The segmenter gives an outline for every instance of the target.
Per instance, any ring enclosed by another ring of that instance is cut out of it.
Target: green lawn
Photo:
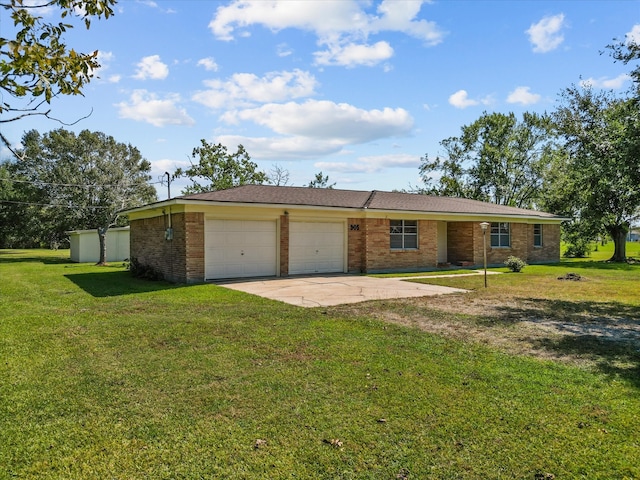
[[[592,244],[592,250],[590,254],[587,258],[587,260],[598,261],[605,261],[612,257],[614,250],[614,242],[609,241],[603,245],[598,242]],[[640,242],[627,242],[626,247],[626,254],[628,258],[632,258],[640,260]],[[585,259],[562,259],[569,261],[580,261]],[[563,253],[567,246],[563,244],[562,248]]]
[[[538,478],[640,479],[640,377],[637,363],[633,374],[602,368],[582,368],[504,353],[472,342],[459,341],[373,319],[364,308],[360,314],[342,314],[339,309],[302,309],[211,285],[182,286],[133,280],[120,264],[107,267],[67,263],[68,251],[0,251],[0,478],[129,479],[221,478],[240,479],[322,478],[331,479],[486,479]],[[638,286],[640,268],[617,269],[570,265],[590,272],[591,280],[561,287],[575,290],[556,295],[565,302],[598,302],[589,286],[598,281],[609,292],[624,291],[613,302],[637,312],[638,296],[627,290],[627,283]],[[492,276],[488,295],[498,290],[495,278],[539,280],[535,268],[548,268],[547,276],[566,271],[567,264],[557,267],[527,267],[523,273]],[[467,284],[480,277],[461,277],[439,280]],[[526,280],[518,280],[518,289],[526,289]]]

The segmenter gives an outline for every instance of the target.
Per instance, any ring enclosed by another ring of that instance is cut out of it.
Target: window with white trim
[[[498,248],[510,247],[510,224],[503,222],[491,222],[491,247]]]
[[[418,249],[417,221],[415,220],[390,220],[390,249]]]
[[[543,231],[542,224],[534,224],[533,229],[533,243],[534,247],[542,247],[543,245]]]

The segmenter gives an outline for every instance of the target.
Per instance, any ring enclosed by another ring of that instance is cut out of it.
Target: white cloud
[[[109,68],[111,62],[115,59],[115,55],[111,52],[99,51],[98,53],[97,60],[100,65],[100,67],[96,69],[91,72],[94,76],[98,78],[102,78],[105,74],[105,73]]]
[[[218,7],[214,18],[208,26],[219,40],[229,41],[234,38],[233,34],[236,29],[241,29],[255,24],[262,25],[274,31],[278,31],[287,28],[295,28],[312,31],[321,36],[327,35],[331,32],[337,32],[348,31],[364,24],[359,6],[352,0],[333,2],[327,2],[323,0],[310,0],[302,2],[294,1],[260,0],[236,0],[228,5]]]
[[[533,45],[533,51],[537,53],[545,53],[554,50],[564,41],[564,37],[561,32],[562,28],[565,26],[564,19],[564,14],[559,14],[554,16],[544,16],[539,22],[532,24],[526,32],[529,36],[529,40]]]
[[[152,177],[160,176],[164,174],[164,172],[168,172],[172,173],[178,168],[188,168],[192,163],[188,160],[181,160],[163,159],[151,161],[152,168],[151,173]]]
[[[452,94],[449,98],[449,103],[453,106],[457,108],[463,109],[471,106],[475,106],[479,104],[479,101],[468,98],[468,92],[465,90],[460,90]]]
[[[285,57],[290,56],[293,52],[293,51],[286,43],[282,43],[278,45],[277,46],[277,55],[280,57]]]
[[[413,119],[407,111],[401,108],[394,109],[390,108],[365,110],[343,103],[338,104],[330,101],[307,100],[305,103],[267,104],[257,108],[225,113],[220,119],[229,123],[236,123],[240,121],[251,121],[257,124],[268,127],[279,134],[322,139],[331,139],[347,144],[364,143],[377,139],[409,134],[414,124]]]
[[[110,83],[119,83],[122,77],[122,76],[118,74],[115,74],[108,77],[107,80]]]
[[[140,80],[151,79],[163,79],[167,77],[169,73],[168,66],[161,61],[159,55],[153,55],[151,56],[143,57],[141,61],[137,64],[138,69],[133,77]]]
[[[640,24],[636,24],[632,27],[631,31],[626,33],[625,38],[625,43],[628,45],[634,43],[632,44],[640,45]]]
[[[187,113],[185,109],[177,105],[181,100],[180,96],[176,94],[171,94],[160,100],[156,95],[145,90],[136,90],[131,95],[129,102],[122,102],[115,105],[119,110],[119,114],[120,118],[126,118],[138,121],[143,121],[151,124],[157,127],[162,127],[168,125],[193,125],[195,122]]]
[[[429,45],[433,46],[442,42],[444,35],[444,31],[440,30],[436,23],[423,20],[415,20],[421,9],[423,3],[431,3],[427,1],[403,0],[383,0],[376,11],[381,15],[371,22],[370,31],[376,33],[382,31],[398,31],[422,40]]]
[[[229,79],[225,81],[217,80],[207,80],[203,82],[208,89],[195,93],[191,99],[212,108],[217,109],[227,106],[251,106],[256,104],[289,100],[295,98],[307,97],[314,94],[317,82],[314,76],[308,72],[297,70],[292,71],[270,72],[263,77],[248,73],[236,73]]]
[[[97,58],[99,63],[104,64],[111,62],[115,57],[116,56],[112,53],[114,52],[99,51],[98,53],[98,57]]]
[[[539,102],[541,98],[541,95],[532,93],[530,91],[530,87],[520,86],[510,93],[507,98],[507,102],[512,104],[531,105]]]
[[[333,45],[329,46],[329,50],[315,52],[316,64],[321,65],[335,65],[351,67],[362,65],[367,66],[372,66],[377,64],[392,57],[394,52],[392,47],[385,41],[380,41],[372,45],[357,44],[339,45]]]
[[[476,106],[481,104],[487,106],[491,105],[495,103],[495,99],[492,95],[488,95],[482,98],[478,99],[473,99],[469,98],[467,90],[462,89],[449,96],[448,103],[457,108],[462,109],[467,108],[472,106]]]
[[[313,159],[340,152],[344,146],[344,142],[327,139],[317,139],[298,136],[284,137],[250,137],[231,135],[222,135],[217,137],[215,141],[223,144],[230,148],[235,148],[241,143],[251,154],[252,158],[264,160],[276,159],[281,160],[285,159],[292,160],[296,160]]]
[[[217,71],[219,67],[218,66],[213,57],[209,57],[201,59],[197,62],[198,67],[199,66],[203,66],[207,71]]]
[[[364,65],[371,66],[392,56],[393,50],[387,42],[379,42],[372,46],[367,44],[368,35],[384,32],[400,32],[423,41],[428,46],[436,45],[442,41],[445,34],[435,23],[417,18],[424,3],[430,3],[426,0],[383,0],[374,11],[366,11],[373,4],[356,0],[327,1],[323,0],[290,1],[278,0],[234,0],[231,4],[219,7],[209,27],[218,40],[231,41],[235,34],[248,34],[245,28],[254,25],[261,25],[275,32],[287,28],[294,28],[313,32],[317,37],[317,43],[327,48],[315,54],[320,65]],[[350,58],[353,62],[347,63]]]
[[[609,89],[617,90],[622,88],[625,82],[632,78],[627,74],[622,74],[614,78],[601,77],[597,79],[591,78],[586,79],[581,81],[580,85],[584,87],[589,86],[596,88]]]
[[[152,0],[136,0],[136,3],[139,3],[148,7],[157,9],[161,11],[162,13],[173,14],[177,13],[175,9],[170,8],[166,9],[162,9],[158,4],[158,3]]]
[[[366,174],[380,173],[390,168],[418,168],[421,162],[420,156],[407,154],[392,154],[388,155],[372,156],[359,157],[355,163],[341,162],[318,162],[314,164],[315,167],[324,170],[343,173],[368,173]]]
[[[273,130],[277,135],[270,137],[251,137],[232,135],[221,135],[215,140],[233,148],[242,143],[254,158],[263,160],[274,159],[289,159],[294,160],[319,158],[327,155],[344,153],[347,146],[351,144],[360,144],[394,136],[403,136],[409,134],[413,126],[413,119],[404,109],[363,110],[347,104],[338,104],[327,101],[308,100],[304,103],[268,104],[259,108],[230,112],[223,115],[222,120],[231,123],[250,121]],[[417,159],[410,159],[399,156],[390,156],[385,160],[381,157],[362,160],[379,166],[365,169],[381,168],[394,162],[398,167]],[[418,166],[419,161],[412,166]]]

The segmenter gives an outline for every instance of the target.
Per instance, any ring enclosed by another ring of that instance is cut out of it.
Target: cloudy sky
[[[193,148],[203,140],[227,145],[232,151],[242,143],[261,169],[268,172],[277,166],[290,172],[290,185],[305,185],[321,170],[338,188],[390,190],[419,185],[418,167],[424,154],[434,157],[441,153],[440,140],[459,134],[461,126],[471,123],[484,112],[552,111],[563,88],[586,81],[596,87],[623,91],[630,86],[627,67],[613,61],[604,48],[615,39],[640,38],[640,0],[541,1],[301,0],[174,0],[120,0],[114,18],[94,22],[89,32],[80,26],[71,31],[68,44],[80,51],[98,50],[102,66],[82,97],[55,99],[52,112],[67,124],[91,114],[68,129],[101,131],[138,148],[152,164],[154,180],[180,166],[188,166]],[[35,128],[45,133],[62,125],[32,117],[2,126],[3,134],[18,144],[24,131]],[[172,195],[179,193],[181,183],[172,185]],[[166,198],[166,189],[159,187],[159,198]]]

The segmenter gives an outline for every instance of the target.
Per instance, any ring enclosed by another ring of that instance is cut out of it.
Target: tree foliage
[[[0,123],[9,122],[31,115],[40,115],[49,116],[48,104],[58,95],[80,95],[86,83],[90,81],[94,71],[100,66],[97,60],[98,52],[81,53],[67,46],[64,39],[65,33],[74,26],[68,21],[74,18],[82,20],[88,30],[93,18],[109,18],[112,14],[116,0],[41,0],[36,2],[21,0],[0,1],[0,11],[8,12],[13,22],[15,34],[14,38],[0,37],[0,87],[3,99],[0,105]],[[53,7],[57,7],[61,21],[57,23],[46,22],[40,13]],[[3,32],[10,30],[5,24]]]
[[[306,186],[309,188],[319,188],[332,189],[336,184],[335,182],[330,184],[328,175],[324,176],[321,170],[320,172],[316,173],[314,179],[309,182]]]
[[[174,173],[174,178],[187,176],[193,184],[183,189],[183,194],[199,193],[226,189],[249,184],[263,184],[269,179],[264,172],[257,170],[257,164],[251,161],[249,155],[243,146],[239,144],[236,153],[230,153],[225,145],[219,144],[209,144],[202,138],[200,147],[193,148],[192,158],[198,158],[198,163],[192,163],[190,167],[186,169],[178,168]]]
[[[3,196],[2,209],[18,221],[29,219],[18,227],[25,227],[25,234],[39,243],[53,245],[63,242],[68,230],[97,228],[102,247],[107,230],[112,226],[122,225],[124,220],[118,215],[121,210],[141,205],[157,199],[155,189],[149,184],[151,164],[143,158],[138,150],[129,144],[119,143],[112,137],[100,132],[83,131],[78,135],[64,129],[58,129],[43,135],[34,130],[25,133],[22,140],[23,148],[17,161],[4,165],[12,179],[13,191],[3,191],[3,195],[12,194],[11,203]],[[106,250],[101,248],[101,263],[105,261]]]
[[[485,113],[472,124],[461,127],[461,136],[448,138],[440,142],[445,151],[445,158],[438,157],[432,162],[425,154],[420,167],[421,178],[426,186],[425,193],[468,198],[523,208],[533,208],[539,200],[545,170],[553,151],[553,125],[549,117],[526,112],[520,122],[513,113]]]
[[[635,42],[629,35],[625,40],[614,43],[607,46],[611,55],[616,61],[621,61],[624,65],[640,60],[640,44]],[[640,65],[636,65],[629,74],[634,81],[636,89],[640,91]]]
[[[562,95],[562,103],[553,116],[563,140],[562,148],[564,155],[558,157],[549,184],[550,195],[547,200],[548,209],[557,213],[569,214],[579,221],[583,230],[594,236],[604,230],[613,238],[615,246],[613,261],[626,261],[625,238],[631,224],[637,218],[640,205],[640,105],[638,97],[618,98],[612,92],[596,91],[590,87],[581,88],[574,86],[565,90]]]

